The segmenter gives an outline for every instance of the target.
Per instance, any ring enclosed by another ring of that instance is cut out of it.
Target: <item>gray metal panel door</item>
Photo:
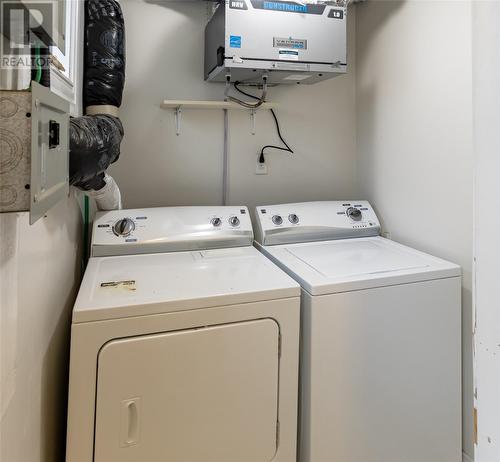
[[[267,462],[273,459],[277,446],[278,378],[279,368],[279,328],[275,320],[264,319],[238,323],[115,340],[104,346],[99,355],[96,412],[95,447],[95,462]]]
[[[31,224],[41,217],[60,200],[69,194],[69,103],[41,85],[32,81],[32,128],[31,151],[31,191],[30,220]]]

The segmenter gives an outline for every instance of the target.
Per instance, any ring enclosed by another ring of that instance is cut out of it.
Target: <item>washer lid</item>
[[[239,247],[241,248],[219,249],[200,251],[90,258],[73,311],[73,322],[81,322],[137,316],[270,300],[300,296],[300,288],[298,284],[253,247]]]
[[[312,295],[316,295],[341,292],[448,277],[459,276],[461,272],[458,266],[380,237],[364,238],[272,246],[263,246],[262,250],[291,275]]]

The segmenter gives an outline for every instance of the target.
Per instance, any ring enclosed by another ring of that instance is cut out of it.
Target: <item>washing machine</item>
[[[246,207],[173,207],[114,211],[98,214],[94,222],[90,258],[74,308],[72,321],[67,446],[67,462],[290,462],[296,459],[300,302],[300,286],[254,248],[251,221]]]
[[[319,202],[263,206],[256,208],[256,246],[267,256],[300,283],[302,288],[301,368],[299,461],[304,462],[458,462],[462,460],[461,439],[461,270],[458,266],[381,237],[379,219],[367,201]]]

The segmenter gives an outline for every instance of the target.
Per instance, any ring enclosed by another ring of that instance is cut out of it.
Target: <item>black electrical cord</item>
[[[273,145],[265,145],[261,150],[259,158],[259,163],[265,163],[265,159],[264,154],[265,149],[269,148],[281,150],[293,154],[294,152],[287,143],[282,136],[280,127],[278,119],[274,110],[270,107],[270,111],[274,119],[278,136],[281,141],[286,147],[282,147]],[[240,89],[239,86],[240,82],[236,82],[232,85],[234,85],[235,90],[242,94],[246,96],[254,99],[259,100],[260,98],[256,96],[246,92]]]

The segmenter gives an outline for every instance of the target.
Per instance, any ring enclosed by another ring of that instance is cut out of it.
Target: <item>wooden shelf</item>
[[[204,101],[182,100],[164,100],[160,106],[163,109],[183,110],[186,109],[217,109],[240,110],[253,110],[242,106],[234,102],[228,101]],[[254,110],[275,108],[276,104],[266,102]],[[247,101],[251,104],[256,101]]]
[[[204,101],[182,100],[164,100],[160,105],[161,108],[167,110],[173,110],[175,115],[175,125],[176,135],[180,135],[181,119],[181,115],[184,110],[225,110],[244,110],[249,111],[251,119],[252,134],[255,134],[255,124],[256,112],[261,109],[271,109],[276,107],[276,104],[267,102],[256,108],[247,108],[237,103],[230,101]],[[256,101],[248,101],[250,104]]]

